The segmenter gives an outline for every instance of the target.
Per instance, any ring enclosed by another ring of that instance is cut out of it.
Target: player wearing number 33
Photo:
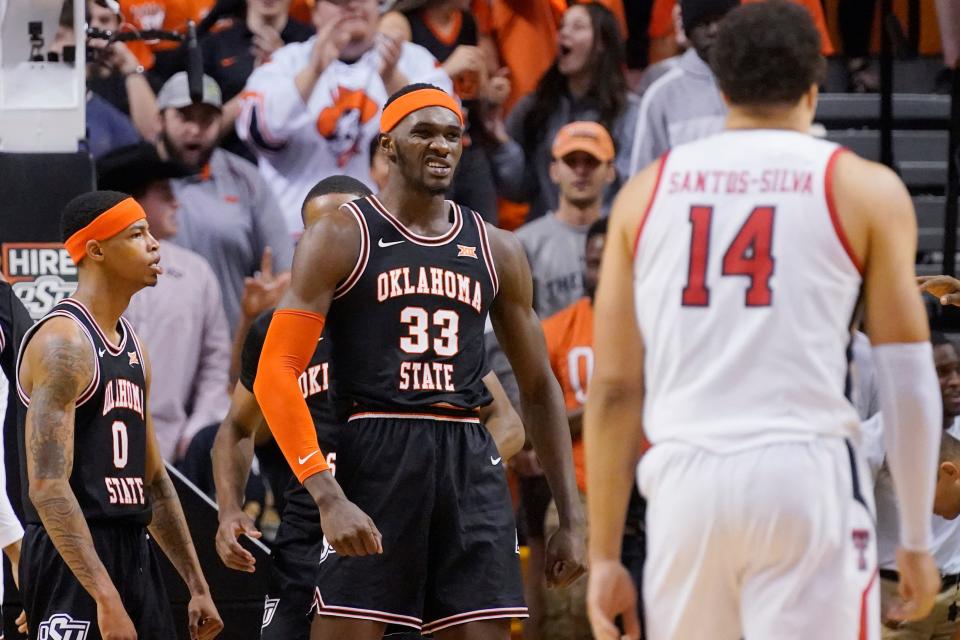
[[[508,640],[510,618],[525,616],[513,517],[500,454],[477,414],[491,399],[484,385],[483,328],[488,313],[519,380],[524,417],[557,500],[562,525],[548,545],[548,581],[565,586],[584,571],[583,515],[579,506],[561,392],[548,364],[540,325],[532,309],[532,282],[521,246],[511,235],[486,226],[477,213],[444,199],[462,152],[463,121],[456,101],[431,85],[410,85],[391,97],[382,112],[380,146],[391,165],[387,184],[380,194],[351,202],[316,221],[302,236],[295,257],[291,286],[274,315],[264,342],[254,392],[271,431],[295,473],[316,501],[327,545],[320,557],[311,639],[378,639],[393,625],[444,636]],[[324,325],[332,345],[331,397],[347,421],[339,436],[336,480],[328,470],[297,381],[311,357]]]
[[[931,521],[942,414],[927,322],[913,276],[917,233],[913,205],[903,184],[892,171],[809,135],[824,65],[817,32],[807,11],[792,1],[773,0],[740,6],[725,16],[710,53],[718,84],[730,108],[725,132],[675,149],[631,180],[618,196],[612,212],[595,306],[595,364],[585,416],[591,566],[587,604],[596,639],[621,640],[613,620],[622,613],[628,638],[638,638],[634,588],[618,557],[627,501],[644,435],[652,445],[638,466],[639,489],[647,500],[647,556],[643,588],[647,640],[860,638],[878,640],[880,620],[872,493],[859,450],[859,419],[850,401],[848,354],[862,299],[877,375],[889,466],[897,493],[901,537],[897,557],[902,603],[893,613],[899,619],[925,618],[940,587],[931,554]]]
[[[149,413],[150,364],[147,352],[122,314],[135,292],[155,284],[161,272],[158,242],[150,234],[144,211],[136,201],[120,192],[100,191],[80,195],[65,206],[61,219],[61,230],[66,249],[77,266],[79,283],[75,295],[60,302],[24,336],[17,368],[18,394],[26,412],[20,435],[26,529],[23,544],[20,582],[31,638],[76,638],[118,640],[166,640],[177,637],[156,555],[146,532],[156,541],[188,585],[191,597],[188,609],[191,638],[214,638],[223,626],[202,573],[176,492],[163,465]]]

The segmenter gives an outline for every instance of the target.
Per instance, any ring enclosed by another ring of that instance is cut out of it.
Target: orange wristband
[[[324,454],[320,449],[313,420],[299,387],[298,378],[307,369],[321,335],[325,321],[324,315],[294,309],[278,309],[274,313],[264,341],[253,391],[272,434],[298,480],[303,482],[307,477],[329,469]]]

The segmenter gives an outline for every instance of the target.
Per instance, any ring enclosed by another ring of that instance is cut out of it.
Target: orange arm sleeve
[[[325,320],[324,316],[306,311],[290,309],[278,309],[273,316],[264,341],[253,391],[272,434],[297,478],[302,483],[307,477],[329,469],[324,454],[320,449],[312,418],[299,386],[299,376],[306,370],[321,335]]]

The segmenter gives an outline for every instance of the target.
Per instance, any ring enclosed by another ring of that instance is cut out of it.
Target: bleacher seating
[[[949,135],[950,97],[943,95],[899,93],[893,95],[893,113],[894,127],[892,135],[894,166],[910,190],[917,213],[919,233],[917,264],[918,274],[938,273],[941,269],[946,198],[947,167]],[[827,129],[826,137],[853,150],[864,158],[879,161],[881,149],[880,114],[880,97],[876,94],[822,94],[815,119]]]

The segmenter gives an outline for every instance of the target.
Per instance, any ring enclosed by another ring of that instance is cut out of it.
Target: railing
[[[957,232],[958,228],[958,199],[960,199],[960,69],[960,59],[954,67],[951,95],[951,103],[949,129],[948,159],[944,233],[944,272],[950,275],[956,275]]]

